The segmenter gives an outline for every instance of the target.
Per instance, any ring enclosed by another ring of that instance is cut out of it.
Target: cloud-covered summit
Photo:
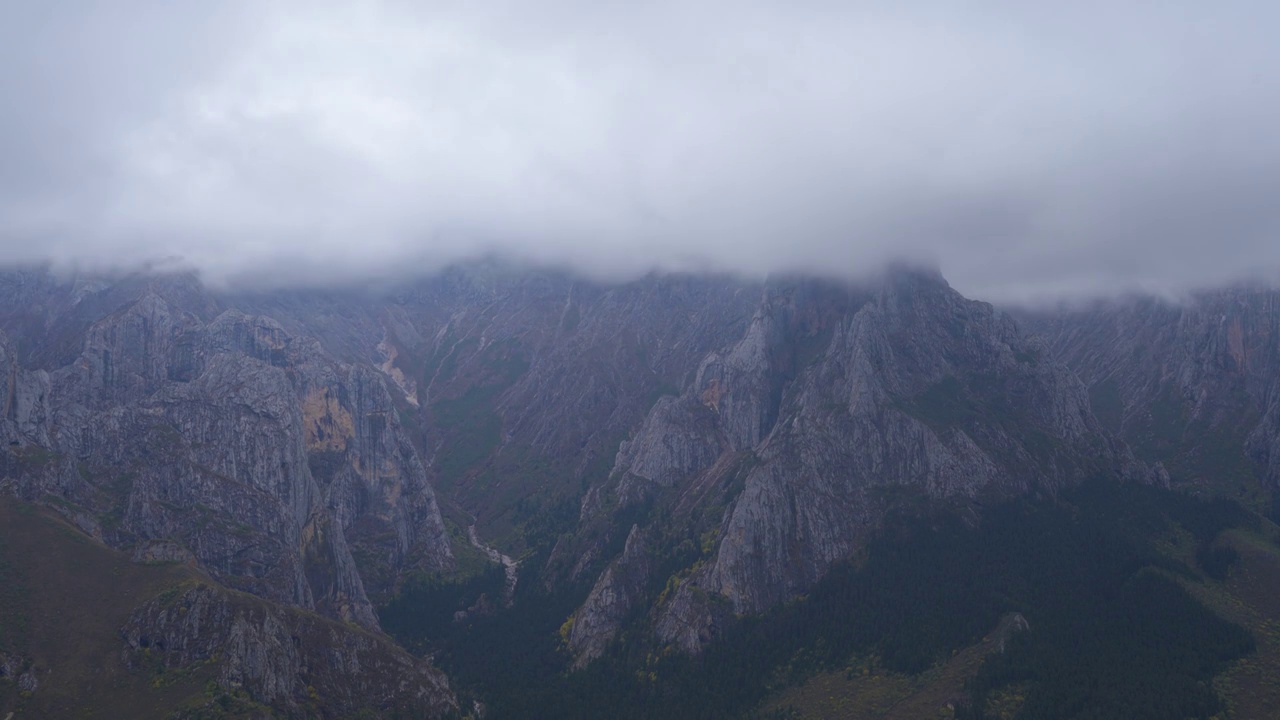
[[[1280,9],[1269,3],[771,2],[625,3],[566,0],[472,3],[245,1],[218,3],[67,0],[3,4],[0,21],[0,260],[119,265],[173,257],[215,279],[247,277],[316,282],[422,269],[486,253],[564,264],[595,273],[631,274],[657,267],[857,274],[895,257],[937,263],[961,291],[996,299],[1187,288],[1253,276],[1275,277],[1280,267]]]

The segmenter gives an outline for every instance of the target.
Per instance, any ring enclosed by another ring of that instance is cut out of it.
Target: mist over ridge
[[[908,9],[876,3],[650,3],[638,7],[561,2],[418,6],[399,2],[235,2],[197,9],[130,0],[107,11],[85,0],[50,8],[15,2],[0,12],[0,152],[0,262],[51,262],[60,267],[130,267],[167,258],[211,281],[324,285],[423,273],[486,255],[571,268],[595,277],[621,279],[654,270],[765,274],[796,271],[853,278],[895,259],[934,264],[966,295],[996,301],[1053,300],[1137,291],[1170,294],[1252,278],[1274,279],[1280,266],[1280,212],[1273,201],[1280,184],[1280,67],[1269,31],[1278,11],[1264,2],[1174,3],[1120,9],[1090,2],[1054,8],[992,1],[959,8],[929,1]]]

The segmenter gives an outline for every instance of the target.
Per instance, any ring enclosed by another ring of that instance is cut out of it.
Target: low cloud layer
[[[480,254],[509,255],[616,276],[663,268],[759,273],[796,270],[855,275],[897,258],[937,263],[957,288],[991,300],[1075,296],[1131,290],[1170,291],[1280,273],[1280,10],[1266,2],[1027,3],[1023,2],[510,2],[446,3],[273,0],[215,3],[68,0],[4,4],[0,21],[0,260],[103,266],[162,260],[196,266],[210,278],[316,282],[425,270]]]

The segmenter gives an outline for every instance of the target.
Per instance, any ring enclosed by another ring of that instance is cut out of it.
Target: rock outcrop
[[[983,303],[963,299],[933,273],[897,270],[874,284],[858,287],[801,282],[773,284],[740,341],[708,354],[680,397],[662,399],[619,452],[609,485],[589,493],[583,515],[616,513],[647,498],[660,498],[681,524],[699,515],[713,540],[695,564],[673,577],[652,618],[661,639],[696,652],[732,614],[756,613],[807,590],[835,563],[850,556],[895,506],[918,501],[974,507],[985,498],[1052,494],[1097,474],[1140,482],[1163,482],[1160,470],[1146,468],[1094,418],[1084,386],[1035,339],[1024,337],[1011,319]],[[645,570],[622,553],[599,578],[586,604],[575,615],[573,646],[582,661],[595,655],[620,627],[621,610],[645,601],[642,588],[654,585],[634,578]],[[618,582],[620,568],[634,568],[624,585]]]
[[[354,717],[364,713],[378,716],[443,717],[458,710],[443,674],[376,634],[350,628],[318,616],[284,608],[198,582],[182,590],[174,590],[138,608],[120,631],[125,642],[124,659],[127,666],[164,673],[211,668],[217,685],[225,692],[246,691],[257,701],[293,717]]]
[[[568,647],[576,656],[575,666],[580,667],[603,654],[622,622],[633,612],[651,573],[653,550],[638,526],[633,526],[628,536],[622,553],[603,573],[578,613],[568,638]]]
[[[15,357],[4,334],[0,331],[0,443],[8,447],[48,447],[51,442],[48,435],[50,380],[48,374],[42,371],[30,371],[23,369]]]
[[[315,342],[293,336],[273,319],[222,309],[196,285],[165,277],[148,282],[111,284],[102,289],[38,285],[49,295],[40,306],[62,308],[42,321],[49,327],[82,328],[82,349],[69,363],[47,369],[23,370],[9,344],[0,340],[0,371],[6,403],[0,434],[7,447],[3,481],[24,498],[52,504],[88,533],[122,549],[166,546],[167,557],[186,553],[227,586],[377,628],[377,619],[368,595],[386,597],[408,571],[449,569],[452,555],[425,464],[402,426],[384,376],[371,367],[339,363]],[[48,339],[27,325],[24,338],[31,358],[53,358],[59,353],[39,343]]]
[[[447,570],[454,564],[440,508],[512,557],[555,546],[538,575],[544,588],[594,585],[566,637],[580,664],[602,653],[624,624],[637,617],[662,640],[696,651],[734,614],[756,613],[805,591],[858,548],[899,507],[949,505],[974,513],[990,498],[1053,494],[1090,476],[1162,483],[1161,453],[1133,453],[1118,436],[1146,449],[1132,423],[1168,386],[1201,403],[1191,416],[1224,423],[1235,407],[1249,407],[1248,457],[1280,468],[1280,416],[1265,337],[1280,337],[1269,313],[1252,311],[1210,333],[1210,311],[1194,317],[1151,303],[1147,331],[1118,321],[1112,336],[1172,350],[1156,381],[1131,371],[1106,338],[1067,323],[1047,342],[1023,334],[1007,315],[956,294],[936,273],[901,268],[859,284],[788,278],[761,283],[711,276],[652,276],[610,286],[555,272],[476,264],[383,290],[284,291],[258,294],[211,293],[186,276],[61,280],[34,271],[0,277],[0,330],[0,380],[5,412],[0,419],[0,484],[25,497],[51,505],[91,535],[147,558],[189,559],[230,587],[376,629],[375,606],[391,598],[407,574]],[[1120,385],[1119,422],[1103,412],[1099,388],[1112,379]],[[1213,402],[1218,393],[1238,393],[1247,405]],[[1213,383],[1224,370],[1242,377],[1238,384]]]
[[[1126,440],[1142,458],[1165,463],[1175,484],[1230,495],[1264,512],[1276,512],[1272,502],[1280,490],[1280,295],[1269,289],[1244,287],[1196,294],[1176,302],[1150,298],[1126,298],[1061,310],[1022,313],[1019,318],[1027,327],[1044,335],[1054,355],[1077,372],[1088,387],[1095,411],[1102,422]]]
[[[438,487],[476,519],[481,535],[493,539],[502,529],[575,500],[581,484],[593,485],[610,472],[619,443],[660,397],[686,384],[706,354],[741,335],[759,298],[759,285],[720,276],[655,275],[620,284],[598,283],[561,272],[477,264],[450,269],[438,276],[391,289],[382,294],[352,293],[338,301],[281,293],[233,300],[237,306],[275,317],[292,332],[316,337],[343,362],[383,367],[398,374],[396,405],[415,420],[414,437],[419,448],[434,458]],[[513,497],[525,511],[518,518]]]

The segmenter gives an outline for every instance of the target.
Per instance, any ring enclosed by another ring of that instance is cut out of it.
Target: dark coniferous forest
[[[448,607],[439,604],[447,594],[430,586],[409,591],[384,617],[388,630],[409,647],[444,647],[436,660],[467,689],[484,698],[494,718],[732,718],[749,716],[769,693],[821,671],[842,670],[857,656],[874,655],[887,671],[918,674],[985,636],[1006,613],[1021,613],[1029,629],[1010,635],[1004,652],[989,656],[967,686],[970,698],[958,707],[956,718],[983,718],[987,697],[1014,686],[1026,697],[1017,717],[1039,720],[1212,717],[1222,709],[1210,681],[1228,663],[1255,651],[1251,633],[1219,617],[1188,594],[1183,585],[1210,583],[1230,572],[1232,550],[1209,549],[1225,530],[1257,530],[1263,521],[1229,500],[1206,501],[1159,489],[1092,483],[1052,500],[1014,500],[988,509],[975,526],[952,514],[894,517],[858,561],[840,565],[804,597],[759,617],[738,619],[701,658],[672,654],[625,633],[609,659],[572,674],[555,629],[575,600],[530,590],[512,613],[459,625],[443,622],[441,612],[462,605],[467,592],[493,592],[496,586],[459,588]],[[1194,546],[1194,562],[1177,561],[1157,547],[1171,538]],[[498,673],[490,660],[499,651],[507,659]]]

